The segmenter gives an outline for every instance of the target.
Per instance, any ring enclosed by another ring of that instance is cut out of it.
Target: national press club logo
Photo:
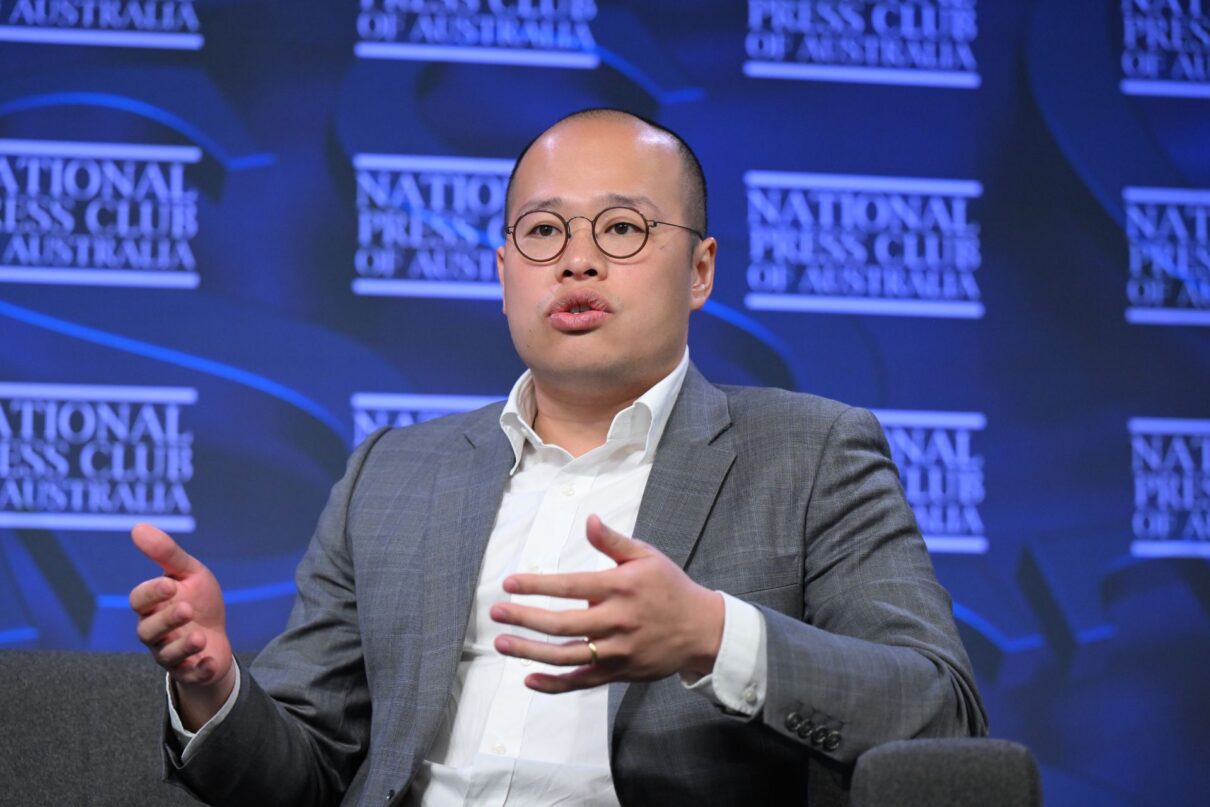
[[[191,243],[198,232],[198,192],[187,180],[187,168],[199,162],[202,154],[196,147],[42,140],[0,140],[0,282],[51,284],[196,288],[200,282]]]
[[[800,311],[981,319],[984,313],[977,273],[981,263],[980,225],[971,216],[970,203],[983,193],[978,181],[894,177],[749,171],[745,175],[749,238],[746,307],[755,310]]]
[[[193,434],[187,425],[189,408],[197,402],[197,392],[193,388],[19,383],[0,383],[0,528],[125,531],[141,520],[152,520],[163,529],[188,533],[196,528],[186,487],[193,476]]]
[[[595,68],[600,63],[590,26],[597,13],[596,0],[360,0],[355,55],[362,58],[459,62],[573,68]]]
[[[353,445],[357,446],[374,431],[385,426],[405,427],[421,423],[454,413],[470,411],[501,400],[506,396],[483,396],[424,394],[405,394],[358,392],[350,398],[353,420]]]
[[[498,299],[501,293],[497,277],[495,249],[503,243],[506,186],[513,160],[411,155],[361,154],[355,156],[358,247],[354,259],[353,291],[358,295]]]
[[[1121,91],[1129,95],[1200,98],[1210,98],[1210,5],[1204,0],[1120,0],[1122,18]]]
[[[894,462],[898,467],[906,498],[912,508],[927,546],[933,552],[978,554],[987,552],[988,542],[979,508],[985,498],[984,457],[974,449],[975,436],[986,428],[986,418],[982,413],[904,410],[871,410],[884,428]]]
[[[975,0],[855,0],[839,3],[826,0],[748,0],[745,74],[750,77],[974,89],[981,83],[973,48],[978,32]]]
[[[46,44],[103,46],[174,50],[198,50],[205,44],[201,25],[194,0],[0,0],[0,41]]]
[[[1134,481],[1134,501],[1132,554],[1137,557],[1181,557],[1210,558],[1210,420],[1138,417],[1128,421]]]
[[[1126,290],[1127,302],[1126,319],[1134,324],[1210,325],[1210,190],[1152,187],[1125,187],[1123,193],[1129,254],[1129,274]]]

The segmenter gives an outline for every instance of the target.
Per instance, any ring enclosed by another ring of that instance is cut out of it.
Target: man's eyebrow
[[[634,196],[615,193],[609,193],[601,196],[602,203],[607,206],[624,206],[638,208],[646,207],[652,209],[658,213],[661,209],[650,197],[643,195]],[[545,210],[558,211],[565,201],[563,197],[554,196],[529,201],[517,210],[517,216],[536,210]]]
[[[564,201],[562,197],[555,196],[530,201],[517,210],[518,216],[536,210],[556,210]]]
[[[610,193],[604,198],[610,203],[623,206],[640,208],[647,207],[659,211],[659,206],[650,198],[644,195],[632,196],[622,194]]]

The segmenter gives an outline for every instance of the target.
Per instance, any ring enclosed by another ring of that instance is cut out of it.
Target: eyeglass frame
[[[640,253],[649,241],[652,230],[659,225],[672,226],[692,233],[702,240],[707,239],[705,233],[688,226],[666,221],[650,219],[637,209],[626,205],[612,205],[601,210],[592,218],[582,215],[565,218],[558,212],[545,209],[530,210],[520,214],[512,225],[506,225],[502,228],[506,238],[511,235],[514,245],[521,256],[534,263],[546,264],[554,261],[561,257],[571,239],[571,222],[577,219],[583,219],[590,223],[590,234],[598,250],[608,257],[618,260],[631,258]],[[625,210],[635,213],[646,225],[643,242],[632,252],[626,255],[614,255],[604,249],[597,239],[596,228],[597,220],[609,210]],[[516,229],[522,218],[535,213],[546,213],[552,215],[564,224],[564,242],[555,254],[549,258],[538,260],[527,255],[517,242]]]

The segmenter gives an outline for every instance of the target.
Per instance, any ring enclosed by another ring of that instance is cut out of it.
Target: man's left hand
[[[724,617],[722,596],[693,582],[680,567],[650,545],[615,532],[593,514],[586,523],[588,542],[618,563],[616,568],[595,572],[555,574],[518,574],[507,577],[502,585],[509,594],[540,595],[588,601],[588,608],[556,611],[509,603],[493,605],[491,619],[556,637],[580,637],[556,644],[506,634],[497,638],[494,645],[500,653],[553,665],[576,667],[561,676],[535,672],[524,680],[529,688],[551,694],[593,687],[613,681],[648,681],[679,673],[709,675],[720,646]],[[595,661],[589,643],[597,649]]]

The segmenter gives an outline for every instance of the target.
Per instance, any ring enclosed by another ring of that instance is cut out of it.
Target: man
[[[333,492],[297,574],[298,598],[286,632],[265,649],[248,675],[234,663],[224,629],[221,593],[212,575],[161,532],[143,524],[132,533],[136,544],[166,572],[131,591],[140,636],[169,673],[175,705],[165,753],[169,777],[221,804],[737,803],[814,788],[875,744],[904,737],[983,733],[986,722],[943,590],[939,587],[876,422],[869,413],[820,398],[772,390],[713,387],[687,361],[688,320],[711,293],[717,244],[705,234],[705,187],[697,160],[677,135],[624,112],[594,109],[560,120],[523,151],[509,185],[507,239],[497,256],[505,312],[515,347],[528,368],[505,404],[404,429],[377,431],[357,451]]]

